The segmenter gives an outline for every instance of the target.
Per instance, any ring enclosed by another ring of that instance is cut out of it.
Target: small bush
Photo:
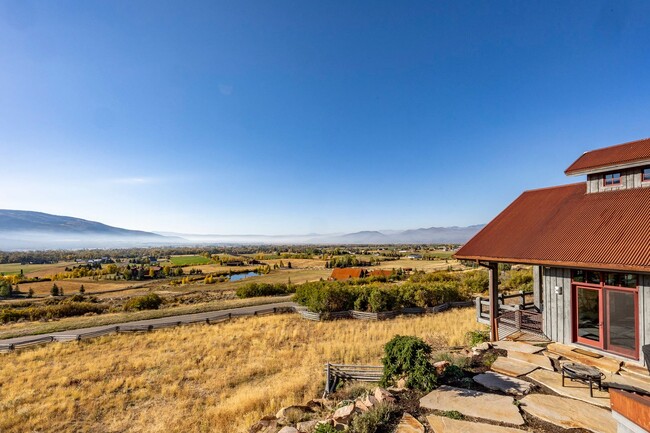
[[[382,386],[387,386],[393,383],[396,378],[407,375],[406,387],[413,388],[423,391],[429,391],[436,386],[437,380],[435,370],[428,359],[432,349],[422,339],[412,336],[401,336],[397,335],[384,346],[384,357],[382,361],[384,368],[382,380]]]
[[[473,347],[484,342],[490,341],[489,331],[474,330],[470,331],[466,334],[466,339],[469,346]]]
[[[125,311],[141,310],[145,310],[158,309],[163,302],[163,299],[158,295],[154,293],[151,293],[146,295],[129,299],[126,303],[124,307]]]
[[[399,408],[395,405],[391,403],[385,403],[375,406],[367,411],[356,416],[352,421],[350,425],[350,431],[353,433],[375,433],[383,430],[388,426],[390,422],[399,412]]]
[[[255,283],[249,283],[236,288],[236,295],[240,298],[245,298],[265,296],[272,296],[283,295],[295,292],[295,287],[292,285],[283,284]]]
[[[320,424],[314,429],[313,433],[338,433],[340,432],[336,428],[329,424]]]

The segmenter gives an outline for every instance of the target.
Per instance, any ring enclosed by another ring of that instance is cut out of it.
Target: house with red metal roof
[[[642,346],[650,344],[650,138],[586,152],[564,171],[569,176],[586,175],[587,181],[524,192],[460,249],[454,256],[458,259],[474,261],[488,268],[490,276],[489,323],[492,329],[492,338],[496,340],[500,315],[498,297],[498,263],[533,264],[535,309],[516,317],[517,326],[540,324],[544,334],[551,340],[629,359],[643,361]]]
[[[361,268],[334,268],[330,276],[329,280],[338,281],[342,281],[355,278],[361,278],[365,276],[365,270]]]

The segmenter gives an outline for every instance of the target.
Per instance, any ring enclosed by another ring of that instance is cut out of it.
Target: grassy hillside
[[[275,413],[282,406],[303,402],[320,394],[323,387],[322,364],[328,360],[336,362],[379,364],[384,343],[396,334],[420,336],[427,340],[456,345],[461,343],[466,331],[477,328],[472,308],[433,315],[370,323],[343,321],[315,323],[290,315],[240,319],[219,325],[196,325],[158,331],[150,334],[109,336],[85,342],[55,344],[3,356],[3,382],[0,392],[3,409],[0,425],[1,432],[46,431],[70,432],[85,431],[128,432],[240,432],[263,415]]]

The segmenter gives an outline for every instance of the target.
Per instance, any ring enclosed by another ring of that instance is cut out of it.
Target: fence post
[[[478,296],[475,298],[475,302],[476,314],[477,320],[481,318],[482,314],[482,309],[481,300],[482,300],[480,296]]]
[[[228,313],[228,318],[229,320],[232,319],[232,313]]]
[[[524,307],[526,302],[525,299],[525,292],[522,290],[519,291],[519,292],[521,299],[520,305],[523,307],[523,305]]]
[[[330,393],[330,364],[328,360],[326,368],[326,386],[325,393],[326,395]]]

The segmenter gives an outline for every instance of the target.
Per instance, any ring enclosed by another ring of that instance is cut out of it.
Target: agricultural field
[[[452,259],[446,260],[417,260],[402,258],[402,259],[386,261],[369,269],[387,269],[410,268],[414,270],[419,270],[427,272],[446,270],[451,266],[455,270],[462,270],[466,268],[459,261]]]
[[[460,309],[438,314],[368,323],[348,320],[329,322],[305,321],[295,314],[239,319],[216,325],[194,325],[136,335],[115,335],[77,343],[58,343],[4,355],[4,376],[0,399],[3,403],[3,415],[0,419],[0,432],[40,431],[203,432],[239,433],[264,415],[273,414],[283,406],[302,403],[321,394],[324,383],[322,367],[326,361],[380,365],[383,345],[395,335],[415,335],[436,346],[463,344],[466,331],[482,328],[476,323],[473,309]]]
[[[51,274],[61,272],[68,266],[73,266],[75,262],[58,262],[60,263],[44,264],[26,264],[16,263],[0,264],[0,273],[7,275],[18,275],[21,269],[26,277],[37,277],[41,278]]]
[[[24,283],[19,285],[20,292],[26,292],[31,288],[34,292],[34,296],[49,296],[52,287],[55,282],[59,288],[63,288],[65,295],[71,295],[77,293],[83,284],[85,292],[89,295],[93,294],[114,293],[129,287],[141,286],[143,282],[137,281],[115,280],[94,280],[88,276],[83,278],[67,279],[52,281],[45,281]]]
[[[197,255],[183,255],[181,256],[174,256],[170,257],[170,260],[173,265],[178,266],[205,265],[208,264],[212,261],[205,257]]]

